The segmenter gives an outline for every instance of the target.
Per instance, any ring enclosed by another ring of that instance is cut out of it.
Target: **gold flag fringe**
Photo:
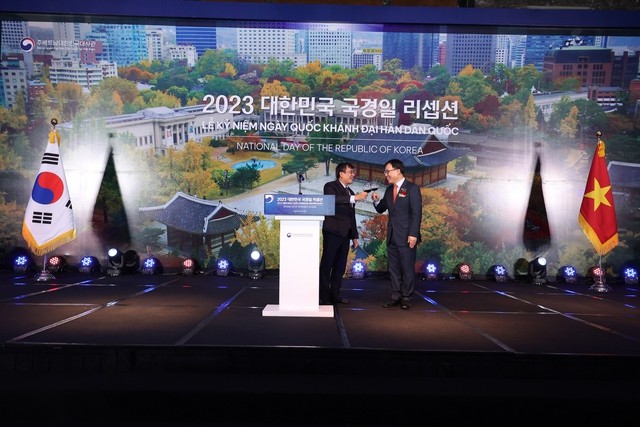
[[[58,247],[75,239],[76,237],[76,229],[70,230],[57,236],[53,239],[41,245],[38,244],[25,223],[23,223],[22,234],[28,246],[35,255],[42,256],[52,251]]]
[[[618,245],[619,241],[618,234],[617,232],[610,238],[605,242],[601,242],[597,234],[590,224],[584,217],[580,212],[578,219],[578,222],[586,236],[593,246],[597,253],[601,256],[605,255]]]

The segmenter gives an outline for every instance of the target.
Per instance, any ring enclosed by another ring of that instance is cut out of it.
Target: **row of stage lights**
[[[543,257],[538,257],[528,263],[526,276],[516,278],[527,280],[536,285],[543,285],[548,283],[547,270],[547,260]],[[485,278],[488,280],[493,280],[497,282],[505,282],[511,280],[508,270],[504,265],[497,264],[490,267],[486,273]],[[559,268],[556,277],[556,282],[573,283],[577,283],[580,277],[576,268],[570,265],[566,265]],[[422,270],[425,280],[435,280],[449,277],[449,275],[442,273],[437,263],[433,262],[426,262]],[[454,268],[453,277],[463,280],[469,280],[473,278],[473,270],[470,264],[466,263],[460,263]],[[621,274],[626,285],[636,285],[638,282],[639,273],[637,268],[630,266],[623,267]],[[355,260],[351,266],[351,277],[355,279],[361,279],[367,276],[366,264],[360,260]],[[595,283],[605,284],[606,280],[606,274],[604,268],[597,266],[589,268],[588,275]]]
[[[516,278],[528,280],[535,285],[543,285],[548,283],[547,268],[547,260],[543,257],[538,257],[527,263],[527,273]],[[576,268],[570,265],[564,265],[558,269],[555,282],[573,283],[577,283],[580,277]],[[486,279],[500,282],[504,282],[510,280],[508,269],[503,265],[492,265],[486,273]],[[639,273],[637,267],[625,266],[620,273],[626,285],[637,285]],[[587,277],[591,278],[594,283],[603,284],[606,282],[606,272],[601,266],[593,266],[588,270]],[[466,263],[460,263],[456,267],[453,275],[462,280],[470,280],[473,276],[473,271],[470,265]],[[438,267],[436,263],[427,263],[425,266],[425,279],[430,280],[438,278]]]
[[[79,272],[85,274],[99,273],[103,272],[111,276],[118,276],[122,274],[135,274],[152,275],[164,273],[164,268],[159,258],[148,256],[142,260],[136,251],[130,250],[123,252],[116,248],[112,248],[107,251],[106,262],[104,269],[98,258],[94,256],[83,256],[75,267],[70,265],[63,255],[49,256],[43,269],[52,274],[75,269]],[[263,276],[265,268],[264,256],[259,249],[252,249],[248,261],[248,276],[253,279],[258,279]],[[30,254],[25,251],[21,251],[13,257],[12,265],[14,273],[24,273],[36,270],[36,264]],[[181,270],[182,275],[191,275],[204,272],[195,258],[187,258],[182,261]],[[219,258],[215,263],[215,275],[226,276],[232,272],[232,265],[230,261],[224,258]]]
[[[150,256],[141,261],[138,253],[132,250],[123,252],[113,247],[107,254],[107,263],[105,271],[108,275],[115,276],[123,274],[141,273],[145,275],[163,274],[164,270],[162,264],[158,258]],[[528,263],[526,278],[536,285],[542,285],[548,283],[547,272],[547,260],[543,257],[538,257]],[[265,270],[265,261],[262,253],[259,249],[255,248],[250,251],[247,266],[248,276],[252,279],[261,279]],[[103,272],[102,266],[96,256],[83,256],[77,266],[78,272],[86,274]],[[24,253],[14,256],[13,267],[15,273],[23,273],[35,269],[35,264],[29,254]],[[577,283],[580,277],[576,268],[570,265],[565,265],[558,269],[556,281],[567,283]],[[485,276],[487,280],[494,280],[498,282],[504,282],[511,279],[507,268],[503,265],[497,264],[490,267]],[[70,268],[64,256],[55,255],[48,258],[45,268],[49,273],[54,274]],[[435,280],[443,277],[438,264],[433,262],[426,262],[423,268],[424,278],[428,280]],[[181,273],[185,275],[191,275],[203,272],[198,262],[193,258],[187,258],[182,262]],[[350,277],[361,280],[367,276],[367,266],[362,260],[355,260],[352,264],[350,270]],[[634,285],[638,283],[639,273],[637,268],[630,266],[625,266],[621,273],[625,284]],[[454,277],[464,280],[469,280],[473,278],[473,270],[470,264],[460,263],[456,267],[453,273]],[[215,264],[215,274],[219,276],[227,276],[233,271],[231,262],[224,258],[219,258]],[[603,267],[595,266],[588,270],[588,276],[596,283],[605,283],[607,278]]]

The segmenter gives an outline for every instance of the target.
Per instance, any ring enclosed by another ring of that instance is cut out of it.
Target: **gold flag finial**
[[[58,133],[56,129],[56,125],[58,124],[58,120],[56,118],[52,118],[50,122],[52,126],[52,128],[50,132],[49,133],[49,143],[60,143],[60,134]]]

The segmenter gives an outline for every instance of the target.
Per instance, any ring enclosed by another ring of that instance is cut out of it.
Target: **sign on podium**
[[[263,316],[300,317],[334,317],[334,310],[332,305],[319,305],[320,229],[325,215],[335,215],[335,195],[312,195],[266,194],[264,198],[264,214],[275,215],[275,219],[280,221],[280,255],[279,278],[279,304],[269,304],[263,310]]]

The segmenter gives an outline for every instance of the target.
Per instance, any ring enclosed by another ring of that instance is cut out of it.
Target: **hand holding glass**
[[[374,182],[368,182],[364,187],[363,191],[367,193],[378,190],[378,184]]]

